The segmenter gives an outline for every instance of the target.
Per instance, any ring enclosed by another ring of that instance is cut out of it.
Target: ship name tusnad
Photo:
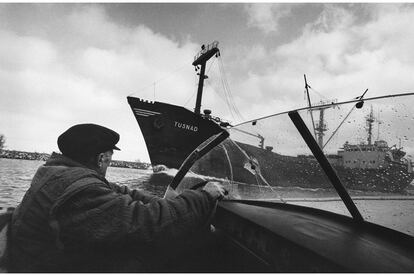
[[[183,129],[190,130],[196,132],[198,131],[198,127],[196,126],[186,124],[175,121],[175,127],[181,128]]]

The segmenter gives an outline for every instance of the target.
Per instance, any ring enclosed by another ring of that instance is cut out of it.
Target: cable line
[[[146,90],[151,87],[153,87],[154,91],[154,95],[155,93],[155,86],[161,82],[165,81],[165,80],[170,78],[174,75],[178,73],[178,72],[182,70],[189,65],[187,64],[183,64],[182,66],[172,71],[167,75],[166,76],[161,78],[157,80],[152,82],[151,84],[144,87],[135,92],[132,93],[128,96],[131,96],[139,92]]]
[[[227,80],[223,63],[221,58],[219,55],[219,66],[221,77],[221,79],[224,91],[225,96],[228,102],[228,105],[231,112],[233,115],[233,113],[237,115],[241,121],[244,121],[244,119],[240,112],[239,111],[236,105],[235,106],[234,98],[229,87]]]

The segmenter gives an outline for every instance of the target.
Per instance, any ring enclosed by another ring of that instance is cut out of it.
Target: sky
[[[414,92],[414,29],[411,24],[414,17],[414,4],[308,3],[152,3],[76,4],[0,3],[0,133],[6,136],[6,149],[50,153],[57,150],[57,137],[72,125],[80,123],[96,123],[117,131],[121,137],[114,160],[149,161],[144,141],[137,123],[126,100],[128,96],[171,103],[194,109],[198,78],[191,63],[200,46],[218,40],[221,58],[212,60],[207,66],[207,79],[202,108],[212,109],[214,115],[235,123],[305,106],[303,74],[306,74],[309,83],[317,94],[311,94],[315,98],[349,100],[360,95],[369,87],[368,96]],[[223,75],[240,116],[226,105],[222,84]]]

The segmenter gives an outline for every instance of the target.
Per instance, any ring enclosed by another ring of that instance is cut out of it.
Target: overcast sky
[[[168,102],[193,109],[197,87],[195,71],[191,64],[201,45],[218,40],[222,59],[214,59],[208,67],[209,80],[206,85],[203,108],[213,109],[214,115],[225,118],[234,123],[291,109],[305,106],[303,74],[307,75],[308,81],[315,90],[327,99],[348,100],[362,94],[367,87],[371,96],[414,91],[414,51],[413,4],[232,4],[149,3],[145,4],[80,4],[0,4],[0,132],[6,136],[6,148],[27,151],[50,152],[58,150],[56,142],[58,135],[74,124],[89,122],[100,124],[113,129],[122,135],[118,146],[123,150],[113,157],[119,160],[149,160],[139,127],[127,103],[126,97],[130,95],[146,99]],[[220,86],[220,64],[224,69],[225,75],[236,106],[242,115],[234,117],[226,106]]]

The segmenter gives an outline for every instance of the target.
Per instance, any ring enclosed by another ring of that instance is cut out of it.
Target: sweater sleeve
[[[121,194],[130,195],[133,201],[140,201],[145,204],[146,204],[152,201],[157,201],[155,200],[161,199],[157,196],[156,196],[144,191],[135,189],[132,190],[128,188],[129,187],[123,185],[123,186],[113,183],[109,183],[109,184],[116,192]]]
[[[114,244],[120,242],[130,242],[157,243],[183,237],[196,231],[206,225],[214,209],[215,201],[206,191],[186,191],[173,199],[161,199],[144,204],[138,200],[134,200],[128,193],[124,194],[116,192],[106,185],[96,184],[84,189],[69,199],[57,210],[56,215],[59,225],[61,241],[65,244],[88,244],[93,243]]]

